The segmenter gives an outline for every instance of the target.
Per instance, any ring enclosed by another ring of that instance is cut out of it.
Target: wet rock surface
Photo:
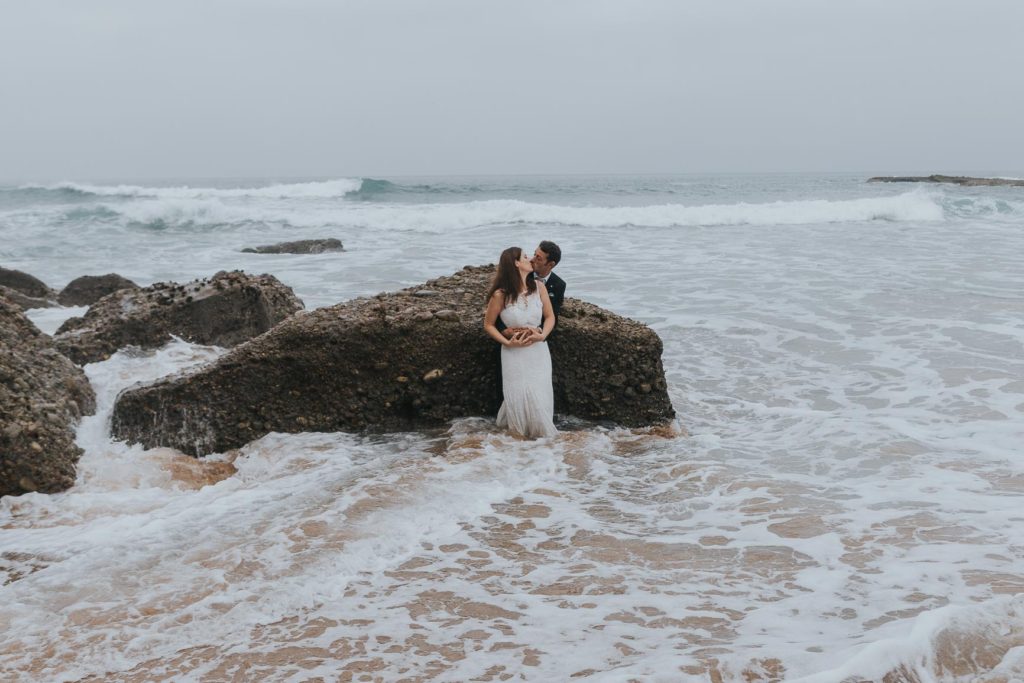
[[[40,308],[53,307],[57,305],[55,302],[49,299],[33,297],[26,295],[19,291],[0,285],[0,297],[6,298],[9,302],[24,310],[32,308]]]
[[[61,291],[57,297],[58,302],[64,306],[80,306],[91,305],[105,296],[121,289],[135,289],[139,286],[130,280],[119,275],[111,273],[97,276],[82,276],[73,280]]]
[[[205,368],[124,391],[116,403],[112,427],[115,437],[149,446],[170,446],[195,456],[238,447],[269,432],[338,431],[389,431],[438,427],[457,417],[495,415],[500,404],[498,345],[483,332],[482,315],[493,266],[473,267],[402,291],[358,299],[292,317],[266,334],[236,348]],[[661,364],[662,342],[649,327],[570,297],[564,303],[557,334],[550,340],[557,414],[630,427],[664,423],[674,417]]]
[[[222,271],[211,278],[184,283],[159,283],[140,289],[119,290],[101,299],[88,310],[84,317],[69,318],[56,332],[55,341],[61,351],[77,363],[81,364],[103,360],[119,349],[128,346],[155,348],[167,343],[173,335],[192,342],[230,347],[263,333],[304,307],[291,289],[270,275],[249,275],[239,271],[226,272]]]
[[[241,252],[248,253],[273,254],[316,254],[328,252],[343,251],[343,245],[340,240],[332,238],[318,239],[294,241],[262,246],[244,248]]]
[[[56,292],[36,277],[21,271],[0,267],[0,286],[8,288],[33,299],[43,299],[56,300]]]
[[[75,464],[83,451],[74,444],[75,426],[82,416],[95,410],[95,395],[84,373],[56,349],[51,338],[43,333],[8,299],[0,296],[0,496],[21,494],[32,491],[55,492],[69,488],[75,482]]]
[[[928,176],[883,176],[869,178],[867,182],[912,183],[945,183],[971,187],[978,186],[1003,186],[1024,187],[1024,179],[951,176],[935,174]]]

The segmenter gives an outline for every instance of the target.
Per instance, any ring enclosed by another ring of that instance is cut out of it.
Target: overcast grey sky
[[[409,174],[814,171],[955,171],[1024,169],[1024,0],[426,0],[66,0],[0,0],[0,179],[7,181],[125,178],[308,176],[383,176]]]

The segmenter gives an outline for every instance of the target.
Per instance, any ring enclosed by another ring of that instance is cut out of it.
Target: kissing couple
[[[497,416],[497,426],[508,429],[514,435],[530,438],[553,436],[557,433],[553,421],[553,406],[552,365],[547,340],[555,328],[564,297],[566,282],[552,272],[561,259],[561,251],[557,244],[542,240],[531,257],[519,247],[506,248],[501,254],[489,292],[483,328],[491,338],[501,344],[501,380],[503,400]]]

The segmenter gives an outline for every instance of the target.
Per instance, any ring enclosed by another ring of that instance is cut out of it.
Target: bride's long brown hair
[[[518,247],[509,247],[502,252],[498,262],[497,269],[488,293],[488,302],[496,291],[501,291],[503,295],[504,305],[514,304],[521,292],[522,279],[516,264],[523,254],[522,249]],[[526,278],[526,294],[532,294],[536,289],[536,283],[534,278]]]

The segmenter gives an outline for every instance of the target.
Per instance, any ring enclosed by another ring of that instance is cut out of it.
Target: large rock
[[[122,289],[136,289],[139,285],[119,275],[112,273],[98,276],[82,276],[73,280],[58,294],[57,301],[64,306],[86,306],[91,305],[107,295]]]
[[[56,299],[56,293],[43,282],[31,275],[21,271],[0,267],[0,286],[7,287],[33,299]]]
[[[58,329],[55,339],[58,348],[70,358],[80,364],[102,360],[122,347],[131,346],[150,348],[162,346],[174,335],[191,342],[224,346],[234,346],[266,331],[304,306],[289,288],[270,275],[251,276],[239,271],[227,272],[221,271],[211,278],[183,284],[159,283],[140,289],[116,291],[97,302],[80,318],[71,318]]]
[[[0,285],[0,297],[6,298],[9,302],[14,304],[23,310],[34,308],[56,307],[57,303],[49,299],[33,297],[27,295],[17,290],[4,286]]]
[[[389,431],[441,426],[455,417],[496,414],[501,399],[497,387],[499,348],[483,331],[482,314],[493,267],[468,267],[453,275],[395,293],[360,299],[298,315],[195,372],[124,391],[115,405],[112,429],[116,437],[148,446],[169,446],[196,456],[238,447],[269,432],[336,431]],[[650,328],[578,300],[567,299],[551,346],[557,413],[626,426],[644,426],[669,421],[675,415],[667,394],[661,360],[662,342]]]
[[[241,250],[245,253],[276,254],[318,254],[328,252],[343,251],[343,245],[340,240],[332,238],[316,239],[295,241],[247,248]]]
[[[1001,186],[1024,187],[1024,179],[971,177],[959,176],[949,176],[937,174],[927,176],[883,176],[869,178],[867,182],[912,183],[940,183],[955,184],[968,187],[983,186]]]
[[[83,414],[90,414],[95,408],[95,395],[83,372],[56,349],[51,339],[40,331],[7,299],[0,297],[0,437],[0,496],[15,495],[31,491],[52,492],[68,489],[75,481],[75,465],[82,452],[74,443],[74,427]]]

